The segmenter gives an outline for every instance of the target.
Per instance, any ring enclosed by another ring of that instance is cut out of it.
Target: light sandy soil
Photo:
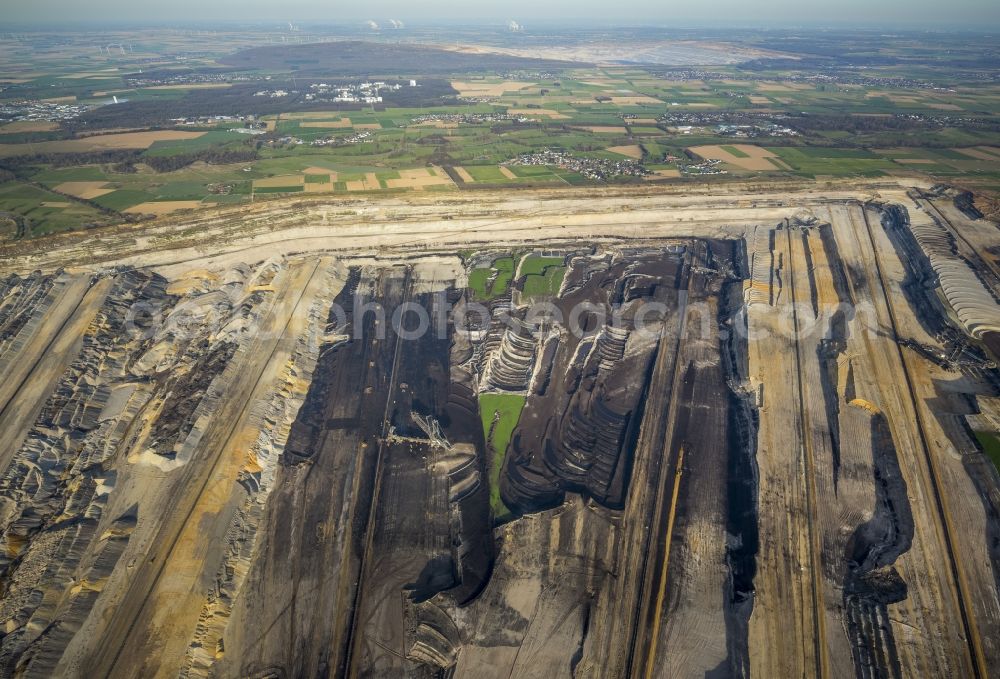
[[[621,105],[630,106],[628,105],[663,104],[662,100],[654,97],[641,95],[637,95],[635,96],[611,96],[612,103],[616,105]]]
[[[605,150],[635,159],[641,159],[642,155],[642,148],[638,145],[626,145],[622,146],[617,146],[609,147]]]
[[[306,193],[317,193],[332,192],[334,189],[334,184],[331,182],[325,182],[321,183],[317,182],[306,182],[303,186],[303,191]]]
[[[440,129],[455,129],[459,127],[459,123],[440,120],[427,120],[411,126],[416,127],[430,127]]]
[[[537,83],[531,82],[505,81],[497,83],[466,81],[454,81],[450,84],[459,92],[459,96],[466,97],[498,97],[503,95],[508,92],[515,92],[535,85]]]
[[[601,238],[682,235],[704,227],[704,235],[742,234],[744,224],[775,221],[794,212],[800,204],[817,200],[869,197],[875,189],[884,195],[905,186],[930,186],[926,178],[913,176],[879,180],[842,180],[817,183],[786,181],[773,193],[753,193],[753,202],[739,199],[747,185],[685,184],[683,188],[667,184],[650,185],[648,189],[549,189],[449,194],[446,204],[440,196],[414,194],[367,200],[354,197],[271,200],[245,206],[204,209],[195,215],[106,230],[100,242],[95,242],[91,233],[73,233],[0,246],[0,265],[10,271],[88,266],[99,267],[109,262],[136,263],[142,266],[207,268],[210,261],[223,266],[226,261],[257,261],[286,252],[325,251],[371,252],[375,248],[411,251],[439,244],[443,235],[456,244],[498,243],[498,237],[511,244],[566,238]]]
[[[436,167],[430,168],[422,168],[399,171],[400,179],[389,179],[385,181],[388,188],[411,188],[420,189],[429,186],[442,186],[455,185],[444,171]]]
[[[361,180],[346,181],[346,187],[348,191],[372,191],[381,189],[381,186],[375,173],[366,173],[364,178]]]
[[[805,84],[790,82],[786,82],[782,83],[758,83],[757,88],[759,91],[774,92],[785,92],[805,90],[810,90],[814,89],[814,86]]]
[[[544,116],[553,119],[568,119],[572,117],[561,112],[552,109],[536,108],[512,108],[507,111],[508,114],[513,115],[536,116]]]
[[[663,178],[679,178],[681,175],[679,170],[675,169],[659,169],[653,171],[651,175],[647,175],[644,179],[653,180]]]
[[[975,159],[991,161],[1000,161],[1000,148],[985,146],[979,146],[981,147],[955,148],[953,150]]]
[[[316,166],[310,166],[303,170],[303,175],[321,175],[330,177],[332,181],[337,181],[337,173],[327,168]]]
[[[80,275],[67,282],[34,334],[28,340],[18,354],[18,360],[8,365],[0,382],[0,470],[5,471],[12,457],[17,451],[60,377],[80,348],[84,331],[94,319],[112,281],[106,278],[93,286],[89,275]]]
[[[499,166],[499,171],[506,177],[513,180],[518,178],[516,174],[508,167],[504,166]]]
[[[767,55],[775,56],[782,53],[756,48],[750,48],[740,45],[699,41],[668,40],[631,41],[626,44],[616,41],[596,40],[579,45],[522,48],[475,45],[454,45],[451,49],[467,53],[495,53],[526,57],[603,64],[607,72],[623,73],[634,69],[620,68],[621,61],[635,59],[636,55],[649,51],[655,52],[665,50],[682,53],[694,49],[699,57],[704,57],[706,53],[718,53],[717,57],[710,57],[710,61],[716,60],[720,63],[750,59]]]
[[[299,123],[299,126],[305,128],[323,128],[336,129],[351,128],[352,124],[350,118],[342,118],[338,120],[324,121],[304,121]]]
[[[748,157],[739,157],[728,151],[720,145],[716,145],[692,147],[689,150],[706,159],[717,159],[742,169],[759,171],[766,170],[775,170],[779,168],[769,159],[777,157],[772,152],[757,146],[745,144],[728,145],[743,152]]]
[[[345,119],[342,111],[308,111],[306,112],[296,112],[282,113],[280,117],[284,120],[298,120],[335,121]]]
[[[126,213],[165,215],[179,210],[199,208],[203,203],[199,200],[181,200],[179,201],[153,201],[142,203],[126,209]]]
[[[893,629],[904,666],[928,668],[926,674],[944,676],[951,674],[972,676],[972,660],[967,652],[969,645],[982,643],[978,629],[990,616],[995,620],[982,629],[995,629],[996,604],[995,593],[981,600],[968,585],[970,569],[982,563],[986,542],[978,540],[976,526],[983,521],[983,505],[958,486],[948,484],[942,500],[943,522],[934,499],[934,486],[941,483],[948,455],[936,450],[942,444],[927,416],[929,394],[917,386],[927,363],[908,352],[902,352],[877,329],[890,326],[895,317],[900,334],[908,332],[916,325],[898,283],[902,280],[902,265],[883,229],[879,228],[877,215],[857,206],[831,208],[832,215],[844,225],[843,237],[837,240],[846,263],[865,273],[866,284],[851,286],[856,300],[873,306],[876,323],[855,333],[866,350],[853,360],[865,361],[852,371],[862,393],[887,414],[916,524],[912,547],[897,560],[897,565],[910,590],[908,598],[892,609]],[[973,638],[966,643],[960,623],[959,605],[973,615]],[[944,531],[960,546],[954,553],[957,582],[949,570],[952,557],[944,547]],[[956,504],[963,507],[962,514],[969,517],[958,531],[953,523]],[[941,653],[947,648],[954,667],[943,667]],[[926,645],[927,634],[936,637],[934,646]],[[902,195],[900,202],[915,210],[908,198]],[[882,279],[890,281],[888,288],[882,287]],[[907,387],[908,383],[915,385],[912,394]]]
[[[300,186],[304,184],[304,174],[297,174],[295,175],[281,175],[273,177],[261,179],[257,179],[253,181],[254,188],[267,188],[293,186]]]
[[[107,598],[120,597],[122,611],[138,611],[134,626],[129,625],[122,615],[110,621],[101,644],[126,644],[134,651],[107,666],[128,675],[142,674],[143,662],[154,661],[161,669],[156,676],[166,676],[169,668],[180,667],[188,644],[185,632],[196,626],[204,598],[204,575],[200,566],[213,558],[206,555],[206,548],[213,553],[216,564],[225,549],[225,538],[234,510],[238,476],[248,466],[248,452],[260,429],[260,415],[248,405],[261,402],[283,382],[282,372],[287,370],[295,344],[305,326],[306,311],[321,289],[323,273],[330,263],[327,259],[300,263],[281,273],[274,283],[274,302],[265,309],[257,339],[227,367],[231,390],[222,407],[205,432],[197,453],[204,458],[201,475],[211,472],[202,489],[194,482],[176,488],[186,512],[162,517],[145,529],[156,531],[161,559],[167,559],[160,577],[149,577],[149,595],[140,599],[127,591],[110,592]],[[100,659],[110,657],[94,648],[94,654]],[[206,531],[216,538],[205,545]],[[137,579],[147,574],[143,571],[133,575]]]
[[[194,139],[203,136],[205,132],[192,132],[172,130],[161,130],[146,132],[134,132],[110,135],[97,135],[79,139],[37,142],[31,144],[30,153],[58,153],[81,152],[110,149],[146,149],[158,141],[172,141]],[[0,144],[0,157],[7,157],[27,153],[28,146],[24,144]]]
[[[64,182],[54,187],[55,190],[64,193],[85,199],[92,199],[111,192],[115,189],[106,189],[107,182],[101,181],[71,181],[69,182]]]
[[[579,129],[595,133],[616,134],[627,134],[626,128],[621,126],[605,126],[598,125],[594,126],[574,126],[574,129]]]
[[[469,183],[473,183],[475,180],[469,172],[465,168],[460,166],[453,167],[453,169],[458,176],[465,182]]]

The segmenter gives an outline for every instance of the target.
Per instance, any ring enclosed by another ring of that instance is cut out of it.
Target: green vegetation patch
[[[214,147],[231,146],[243,146],[246,140],[245,136],[226,130],[212,130],[196,138],[173,140],[163,140],[154,142],[143,155],[150,156],[167,156],[204,150]]]
[[[1000,470],[1000,437],[996,433],[983,431],[974,431],[975,435],[983,450],[987,457],[991,460],[998,470]]]
[[[521,265],[520,274],[526,276],[522,291],[525,296],[532,297],[548,296],[557,294],[564,278],[566,271],[563,257],[548,257],[532,256],[524,259]]]
[[[0,184],[0,233],[4,239],[18,235],[31,237],[80,228],[88,224],[108,223],[111,219],[88,205],[28,184],[12,181]],[[19,233],[17,225],[20,221],[24,230]]]
[[[504,504],[500,496],[499,483],[501,469],[512,434],[519,420],[527,397],[518,394],[494,393],[479,394],[479,407],[487,446],[492,447],[493,453],[490,470],[490,498],[494,516],[499,519],[509,516],[509,510]]]
[[[836,149],[773,147],[768,149],[775,153],[795,171],[815,175],[830,175],[843,176],[848,175],[877,176],[888,170],[898,170],[899,165],[889,159],[876,157],[869,151],[862,149]]]
[[[478,182],[505,182],[510,180],[500,171],[498,166],[489,165],[491,166],[465,166],[466,171]]]
[[[738,158],[749,158],[750,156],[742,150],[734,146],[729,145],[726,145],[719,147],[723,150]]]
[[[474,269],[469,276],[468,287],[476,300],[487,300],[497,297],[506,293],[513,278],[516,263],[514,257],[503,257],[495,260],[491,267],[485,267]]]
[[[296,186],[288,186],[266,187],[258,187],[253,190],[255,194],[269,194],[292,193],[302,192],[305,188],[300,185]]]
[[[147,202],[154,201],[157,197],[144,191],[125,189],[119,189],[94,199],[95,202],[104,207],[120,211]]]
[[[520,179],[532,179],[555,180],[560,179],[552,172],[551,168],[544,166],[524,166],[512,165],[509,169]]]
[[[522,275],[540,275],[544,273],[547,268],[555,266],[562,266],[564,262],[564,258],[560,257],[528,256],[523,259],[521,263],[520,271]]]

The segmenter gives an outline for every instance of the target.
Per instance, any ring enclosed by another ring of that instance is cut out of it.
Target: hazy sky
[[[532,22],[548,23],[564,20],[575,24],[605,22],[617,25],[709,25],[720,21],[731,24],[778,25],[821,23],[873,23],[883,26],[906,26],[963,25],[988,29],[1000,28],[1000,0],[632,0],[628,2],[610,2],[606,0],[465,0],[365,0],[350,2],[334,0],[159,0],[152,2],[141,0],[0,0],[0,28],[8,22],[124,21],[187,22],[206,20],[319,22],[337,24],[393,18],[412,23],[494,23],[514,19],[530,28]]]

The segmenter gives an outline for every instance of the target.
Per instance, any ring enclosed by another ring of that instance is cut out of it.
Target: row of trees
[[[143,163],[157,172],[169,172],[181,169],[199,161],[211,164],[227,164],[253,162],[258,158],[257,146],[254,144],[243,147],[213,147],[187,153],[159,156],[147,156],[142,150],[132,149],[122,149],[75,153],[43,153],[10,157],[0,161],[0,182],[4,177],[24,179],[29,169],[40,166],[57,167],[72,167],[84,165],[111,165],[115,172],[126,173],[136,172],[135,164]]]

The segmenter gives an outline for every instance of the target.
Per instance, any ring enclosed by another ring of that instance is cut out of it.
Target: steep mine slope
[[[989,338],[996,320],[990,264],[981,259],[991,231],[951,206],[949,191],[882,189],[779,195],[660,195],[624,198],[485,198],[482,204],[441,208],[416,199],[392,204],[393,235],[383,206],[312,206],[269,220],[262,211],[241,227],[225,220],[147,236],[155,268],[132,267],[138,257],[112,235],[93,248],[100,264],[60,270],[80,252],[74,240],[26,256],[36,267],[0,278],[0,676],[242,676],[525,677],[796,676],[821,677],[985,676],[1000,661],[997,557],[1000,479],[974,434],[1000,430],[1000,382]]]

